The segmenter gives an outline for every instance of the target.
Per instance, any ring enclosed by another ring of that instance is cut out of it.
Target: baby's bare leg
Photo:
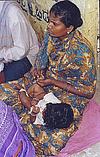
[[[44,95],[46,94],[43,88],[37,84],[33,84],[28,90],[28,94],[33,98],[35,98],[39,100],[43,99]]]

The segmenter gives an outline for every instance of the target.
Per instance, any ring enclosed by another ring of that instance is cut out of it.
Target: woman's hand
[[[53,85],[54,84],[52,79],[41,79],[37,81],[37,84],[41,86],[42,87],[49,85]]]
[[[32,68],[31,71],[30,71],[33,76],[33,78],[37,80],[37,79],[41,78],[44,79],[45,77],[45,70],[40,70]]]
[[[34,79],[38,79],[39,78],[41,74],[41,70],[39,70],[32,68],[31,71],[30,71],[33,76]]]

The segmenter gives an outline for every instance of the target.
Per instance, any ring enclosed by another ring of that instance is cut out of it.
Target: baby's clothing
[[[45,124],[43,118],[42,111],[46,108],[46,104],[49,103],[61,103],[61,101],[51,92],[47,94],[46,94],[43,99],[38,102],[37,107],[41,108],[40,109],[40,112],[36,115],[36,119],[34,123],[35,124],[39,124],[44,125]]]

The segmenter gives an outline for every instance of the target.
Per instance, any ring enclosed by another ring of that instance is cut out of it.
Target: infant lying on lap
[[[34,89],[32,86],[32,89],[29,89],[28,94],[27,93],[24,89],[21,89],[19,93],[19,97],[23,105],[29,110],[28,114],[30,115],[30,120],[35,124],[45,125],[46,127],[52,129],[59,128],[65,128],[69,127],[71,123],[72,123],[74,118],[73,113],[73,111],[70,105],[68,104],[63,103],[51,92],[47,94],[45,92],[39,85],[35,84],[34,85]],[[31,92],[29,91],[31,90]]]

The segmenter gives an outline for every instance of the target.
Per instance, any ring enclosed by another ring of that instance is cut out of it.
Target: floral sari
[[[77,88],[77,90],[82,91],[87,93],[87,95],[90,91],[91,93],[95,91],[96,81],[96,77],[95,61],[93,51],[91,46],[89,42],[84,38],[80,32],[76,30],[76,31],[73,32],[69,34],[69,36],[62,41],[56,38],[49,37],[48,34],[45,36],[44,43],[37,57],[35,67],[41,69],[45,69],[46,67],[46,78],[54,78],[60,80],[65,81],[69,83]],[[69,128],[65,129],[56,129],[52,130],[48,129],[44,126],[40,125],[36,125],[32,124],[29,120],[29,116],[27,110],[21,104],[18,98],[18,92],[15,87],[16,83],[21,85],[22,86],[27,90],[32,84],[34,80],[30,72],[28,72],[23,78],[18,80],[14,82],[14,81],[4,84],[0,85],[0,99],[2,99],[8,104],[12,106],[15,110],[17,114],[21,119],[21,123],[23,128],[26,132],[29,138],[33,144],[35,148],[37,156],[44,157],[45,157],[58,154],[60,150],[64,147],[69,139],[75,132],[78,128],[85,108],[89,101],[87,98],[73,94],[65,90],[60,89],[57,87],[53,86],[49,86],[45,88],[46,92],[48,92],[52,91],[58,98],[59,99],[64,102],[71,105],[72,108],[74,113],[74,121],[70,126]]]

